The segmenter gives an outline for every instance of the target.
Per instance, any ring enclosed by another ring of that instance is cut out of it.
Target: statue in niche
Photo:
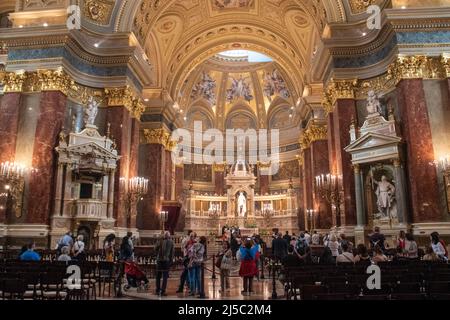
[[[91,125],[92,126],[94,125],[96,117],[98,113],[98,109],[100,102],[97,101],[91,96],[88,101],[88,104],[84,111],[84,120],[85,126]]]
[[[367,109],[369,116],[374,115],[382,115],[383,112],[381,104],[378,96],[374,91],[375,90],[371,90],[368,92],[367,105]]]
[[[231,103],[234,99],[242,97],[243,98],[247,101],[249,102],[249,101],[253,100],[253,95],[251,94],[251,90],[249,85],[245,80],[247,79],[242,77],[241,75],[239,79],[232,78],[232,83],[231,88],[227,90],[227,101]]]
[[[247,211],[246,204],[246,198],[243,192],[240,192],[240,193],[237,200],[238,208],[238,213],[239,217],[245,217]]]
[[[375,192],[377,199],[377,205],[380,217],[387,218],[396,218],[396,213],[393,209],[395,204],[395,187],[392,183],[388,181],[387,177],[384,174],[379,182],[372,176],[372,184],[377,186]]]

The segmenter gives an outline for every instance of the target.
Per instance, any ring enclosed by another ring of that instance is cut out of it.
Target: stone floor
[[[250,296],[244,296],[240,293],[243,289],[242,279],[238,275],[239,266],[236,264],[234,269],[230,278],[230,292],[220,293],[220,277],[219,273],[216,273],[216,279],[212,279],[212,271],[205,271],[205,291],[206,299],[221,300],[266,300],[271,298],[272,294],[273,283],[272,279],[268,279],[268,274],[266,274],[266,279],[257,280],[255,277],[253,284],[253,289],[254,293]],[[137,292],[137,289],[131,289],[124,293],[126,299],[163,300],[189,300],[193,299],[198,300],[198,298],[190,297],[187,290],[183,293],[176,293],[179,282],[180,272],[172,272],[168,281],[168,286],[166,292],[168,296],[162,297],[155,295],[155,279],[150,279],[150,285],[147,292]],[[276,283],[278,297],[282,299],[284,292],[283,286],[278,280]],[[210,265],[207,269],[211,270]]]

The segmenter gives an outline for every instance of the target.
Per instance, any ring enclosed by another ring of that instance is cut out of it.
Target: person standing
[[[156,244],[155,250],[157,253],[157,264],[156,287],[156,295],[166,296],[167,281],[168,281],[170,267],[173,260],[174,250],[174,246],[173,242],[170,237],[170,232],[165,230],[164,237]],[[161,287],[161,276],[163,280]]]
[[[448,260],[445,248],[439,238],[439,234],[437,232],[433,232],[430,236],[431,242],[431,246],[434,252],[441,260],[446,261]]]
[[[275,259],[279,260],[280,261],[287,255],[288,243],[282,238],[282,234],[278,233],[276,238],[272,241],[272,253]]]
[[[230,249],[230,245],[226,240],[225,242],[224,240],[222,249],[220,253],[219,252],[219,257],[221,257],[220,269],[221,291],[219,292],[223,293],[226,291],[230,291],[230,271],[233,265],[232,254],[231,247]]]
[[[369,238],[372,250],[373,249],[378,245],[383,252],[385,251],[385,236],[380,231],[380,229],[377,225],[374,229],[374,232]]]
[[[412,259],[418,259],[418,246],[412,234],[411,233],[407,233],[406,236],[405,245],[403,249],[405,253],[407,258]]]
[[[188,249],[193,245],[195,237],[195,234],[191,231],[193,230],[188,230],[187,235],[182,239],[181,243],[181,247],[183,251],[183,270],[180,277],[180,281],[179,286],[176,292],[177,293],[183,293],[185,284],[186,282],[189,283],[188,278],[188,263],[189,265]]]
[[[205,247],[204,243],[206,242],[206,238],[201,236],[201,239],[196,239],[195,243],[191,246],[189,250],[188,255],[190,259],[188,267],[189,280],[190,284],[190,291],[189,296],[202,295],[201,288],[201,269],[203,261],[204,261]]]
[[[336,259],[339,254],[339,250],[340,246],[338,240],[337,242],[337,238],[335,234],[332,234],[328,243],[328,247],[330,248],[334,261],[336,261]]]
[[[284,234],[283,238],[286,242],[289,246],[291,240],[291,236],[289,235],[289,231],[286,231],[285,236]]]
[[[57,253],[60,254],[63,247],[67,247],[69,248],[69,252],[71,251],[74,243],[72,235],[73,234],[69,231],[58,241],[57,248]]]
[[[84,238],[83,235],[78,235],[76,240],[73,246],[73,258],[74,260],[83,261],[86,259],[85,246],[84,241],[83,243]]]
[[[108,262],[114,262],[114,258],[115,250],[114,252],[115,240],[115,235],[113,234],[109,234],[105,239],[103,245],[105,260]]]
[[[314,231],[314,232],[311,239],[312,245],[320,245],[320,237],[317,231]]]
[[[260,246],[252,246],[252,241],[248,238],[238,252],[238,256],[241,263],[239,274],[243,279],[243,289],[244,289],[241,293],[244,295],[249,295],[253,293],[253,278],[258,272],[256,264],[256,257],[259,247]],[[286,243],[281,237],[281,232],[278,239],[282,242],[286,244]]]

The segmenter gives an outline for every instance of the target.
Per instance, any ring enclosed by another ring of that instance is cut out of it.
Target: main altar
[[[194,231],[201,235],[222,234],[223,227],[238,227],[242,236],[270,233],[274,227],[284,231],[297,232],[298,228],[297,203],[296,194],[291,185],[283,192],[277,192],[261,195],[255,192],[255,186],[257,179],[254,173],[254,167],[243,160],[237,160],[235,164],[228,167],[225,181],[227,188],[226,193],[222,195],[198,192],[194,190],[188,190],[184,209],[186,213],[185,224],[185,229]]]

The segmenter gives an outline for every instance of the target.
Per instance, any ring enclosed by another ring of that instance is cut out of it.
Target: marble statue
[[[370,90],[368,93],[367,104],[367,110],[369,115],[374,115],[376,114],[381,115],[382,113],[382,108],[379,98],[373,90]]]
[[[383,175],[380,182],[373,179],[373,183],[377,185],[377,189],[376,189],[375,193],[377,197],[377,206],[380,214],[384,217],[391,217],[393,212],[390,211],[393,206],[395,201],[395,188],[393,184],[388,181],[386,176]]]
[[[95,98],[91,96],[88,101],[88,105],[87,106],[84,110],[84,120],[85,126],[90,125],[94,125],[96,117],[98,113],[98,107],[100,103],[94,99]]]
[[[249,101],[253,100],[253,95],[251,94],[251,90],[249,85],[242,76],[238,79],[232,78],[232,83],[231,88],[227,90],[227,98],[228,102],[232,102],[234,99],[242,97],[243,98],[247,101],[249,102]]]
[[[237,204],[238,202],[238,211],[239,217],[245,217],[246,211],[247,213],[246,204],[246,198],[242,191],[239,193]]]

